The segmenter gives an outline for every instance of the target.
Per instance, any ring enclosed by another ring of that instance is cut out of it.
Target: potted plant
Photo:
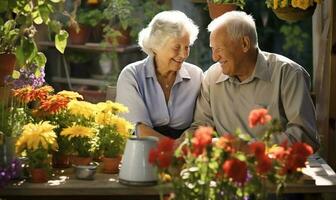
[[[209,11],[210,16],[213,20],[214,19],[217,17],[218,17],[226,12],[234,10],[238,7],[241,9],[243,9],[245,5],[245,0],[207,0]]]
[[[98,148],[103,156],[102,160],[103,164],[103,173],[118,173],[119,169],[118,167],[121,160],[121,156],[124,150],[125,145],[127,140],[130,136],[131,131],[134,127],[129,122],[122,118],[117,115],[121,112],[126,112],[128,111],[126,107],[120,104],[109,101],[97,104],[97,109],[96,122],[98,125],[97,144]]]
[[[64,121],[64,127],[59,135],[67,138],[71,145],[71,149],[73,150],[73,154],[71,160],[72,164],[77,165],[88,165],[92,160],[92,156],[94,152],[93,147],[96,135],[94,117],[96,114],[96,109],[95,105],[85,101],[71,100],[67,105]]]
[[[46,62],[46,58],[43,53],[38,51],[37,45],[34,36],[36,32],[36,25],[41,24],[46,24],[52,31],[56,33],[55,38],[55,47],[63,54],[66,44],[67,36],[68,36],[67,32],[61,29],[61,24],[52,18],[52,13],[55,11],[57,6],[63,1],[59,0],[43,0],[38,4],[28,0],[5,0],[1,2],[0,11],[0,15],[3,16],[4,23],[0,23],[0,37],[1,43],[0,54],[11,54],[15,55],[17,67],[22,68],[34,64],[39,68],[44,67]],[[14,69],[13,74],[14,79],[18,77],[20,72]],[[12,59],[14,56],[8,56]]]
[[[288,1],[272,0],[266,0],[266,4],[268,8],[271,8],[277,17],[288,22],[294,22],[305,19],[306,18],[312,16],[315,10],[316,6],[316,4],[319,4],[323,2],[323,0],[310,0],[296,1],[292,0]]]
[[[42,183],[48,181],[48,171],[50,164],[48,160],[51,151],[56,151],[58,147],[56,140],[56,135],[53,130],[56,126],[52,125],[48,122],[42,122],[38,123],[30,123],[24,126],[21,134],[19,138],[16,143],[16,152],[19,154],[24,153],[28,159],[29,166],[31,175],[31,181],[34,183]]]

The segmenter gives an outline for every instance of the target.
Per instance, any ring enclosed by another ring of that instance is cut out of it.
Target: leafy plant
[[[242,9],[244,8],[246,2],[244,1],[246,0],[210,0],[210,2],[212,2],[216,4],[230,3],[235,4]]]
[[[29,65],[34,64],[40,68],[44,66],[46,62],[46,58],[43,53],[38,51],[37,45],[34,36],[36,32],[36,25],[43,24],[48,25],[49,29],[56,33],[55,38],[55,46],[62,54],[66,46],[68,36],[67,32],[61,29],[61,25],[58,21],[53,19],[53,14],[57,9],[61,7],[62,0],[40,0],[36,1],[26,0],[2,0],[0,7],[0,15],[4,16],[5,22],[0,25],[0,30],[2,30],[0,34],[1,46],[1,52],[15,54],[17,62],[19,68],[24,68]],[[18,78],[20,72],[14,69],[13,77]]]
[[[76,20],[79,24],[86,25],[92,27],[94,27],[98,25],[104,18],[104,16],[101,10],[97,9],[79,9],[77,12],[77,16]]]

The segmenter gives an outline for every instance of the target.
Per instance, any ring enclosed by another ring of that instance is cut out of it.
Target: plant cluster
[[[266,4],[268,8],[272,8],[273,9],[289,7],[297,8],[305,10],[312,6],[314,6],[314,4],[318,4],[322,3],[323,0],[266,0]]]
[[[208,2],[212,2],[216,4],[224,4],[226,3],[235,4],[242,9],[243,9],[246,3],[246,1],[244,0],[211,0]]]
[[[189,134],[176,150],[173,148],[174,144],[173,140],[166,138],[160,140],[156,148],[151,150],[149,156],[149,162],[157,166],[159,173],[163,178],[162,174],[167,174],[171,177],[174,189],[176,199],[242,199],[250,197],[254,199],[267,199],[267,192],[274,186],[278,196],[284,188],[286,183],[291,181],[298,180],[301,174],[300,169],[304,167],[308,156],[313,153],[312,147],[304,143],[298,142],[290,145],[286,142],[279,145],[270,143],[272,135],[280,131],[278,121],[272,120],[266,109],[258,109],[251,112],[249,118],[250,127],[253,128],[259,125],[268,125],[269,128],[262,137],[257,140],[253,139],[249,136],[238,131],[233,134],[226,134],[219,136],[215,133],[211,127],[201,127],[192,135]]]
[[[40,0],[36,1],[26,0],[3,0],[0,5],[0,15],[2,19],[0,22],[0,54],[6,53],[7,54],[15,54],[16,58],[16,63],[19,68],[25,68],[33,64],[37,66],[36,71],[38,74],[39,68],[44,67],[46,62],[46,58],[43,53],[38,51],[37,45],[34,37],[36,33],[36,26],[42,24],[48,25],[49,29],[56,33],[55,38],[55,47],[63,54],[66,44],[68,35],[66,31],[62,30],[62,26],[58,21],[53,18],[53,13],[58,9],[62,2],[62,0]],[[14,69],[13,78],[18,78],[20,72]]]

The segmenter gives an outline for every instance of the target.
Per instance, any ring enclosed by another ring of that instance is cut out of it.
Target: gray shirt
[[[123,69],[118,79],[117,88],[116,101],[123,104],[129,108],[129,112],[123,116],[128,120],[134,123],[138,123],[140,122],[149,126],[154,127],[167,125],[172,128],[179,129],[185,129],[189,127],[192,121],[194,112],[195,104],[200,88],[203,77],[203,71],[198,67],[189,63],[184,62],[178,72],[170,94],[169,101],[166,103],[165,97],[161,87],[157,79],[153,62],[153,57],[147,57],[146,59],[130,64]]]
[[[289,59],[280,55],[265,52],[258,50],[258,55],[255,69],[252,75],[247,79],[241,82],[236,78],[223,74],[221,66],[217,63],[211,66],[207,72],[202,83],[201,92],[198,98],[195,112],[194,121],[190,130],[193,130],[200,125],[209,125],[215,128],[219,134],[232,133],[238,128],[255,138],[259,134],[265,132],[265,127],[248,128],[248,115],[251,110],[257,108],[267,108],[271,116],[280,120],[281,124],[285,131],[282,133],[274,135],[275,142],[280,143],[286,139],[290,142],[299,141],[303,141],[311,145],[316,150],[319,146],[319,138],[317,134],[315,112],[313,104],[309,93],[310,81],[309,75],[301,66]]]

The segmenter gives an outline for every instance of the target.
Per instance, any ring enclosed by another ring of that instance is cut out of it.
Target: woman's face
[[[173,37],[168,39],[164,45],[154,51],[155,53],[155,60],[158,67],[162,68],[164,67],[168,69],[168,71],[178,71],[181,67],[182,63],[186,60],[189,55],[189,49],[190,51],[189,43],[190,43],[189,39],[189,35],[187,33],[183,33],[181,37],[177,37],[177,38]]]

